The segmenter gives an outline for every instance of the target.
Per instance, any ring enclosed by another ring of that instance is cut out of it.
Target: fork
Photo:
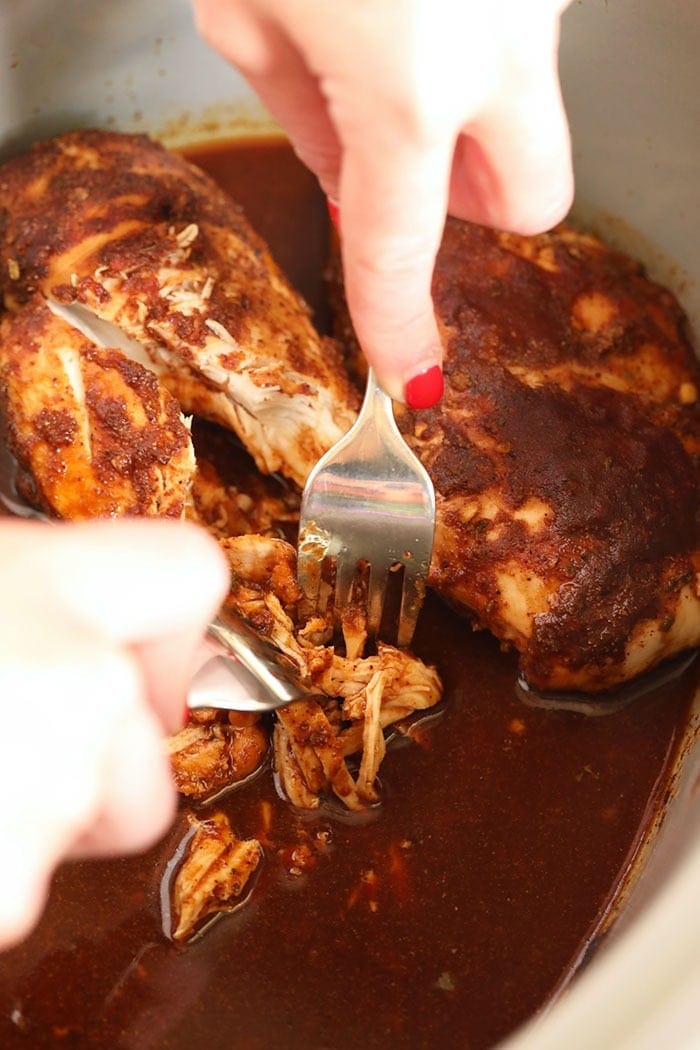
[[[399,648],[410,646],[424,597],[435,528],[435,496],[430,476],[403,439],[394,418],[392,403],[370,368],[363,404],[354,426],[319,461],[307,479],[302,498],[299,528],[298,581],[312,609],[321,611],[325,562],[330,561],[330,579],[334,577],[333,616],[337,625],[356,594],[358,574],[367,573],[366,620],[368,636],[377,638],[381,625],[390,576],[403,569],[396,636]]]
[[[303,680],[299,668],[267,638],[257,632],[241,617],[228,607],[221,611],[208,626],[201,664],[193,676],[188,689],[187,706],[190,710],[209,707],[242,712],[261,712],[273,711],[297,700],[316,694],[309,683]]]

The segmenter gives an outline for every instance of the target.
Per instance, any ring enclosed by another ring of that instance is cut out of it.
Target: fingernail
[[[439,365],[434,365],[418,373],[405,384],[405,402],[411,409],[426,409],[434,406],[441,400],[444,390],[444,380],[442,370]]]
[[[327,206],[330,219],[337,233],[340,234],[340,212],[338,203],[331,198],[327,198]]]
[[[190,720],[190,716],[191,712],[188,704],[185,704],[181,720],[181,728],[185,728],[188,724]]]

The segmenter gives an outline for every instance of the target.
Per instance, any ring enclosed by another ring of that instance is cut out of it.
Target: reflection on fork
[[[319,462],[309,476],[302,499],[299,536],[298,567],[299,583],[310,605],[322,613],[329,587],[332,591],[333,613],[337,625],[350,605],[362,601],[366,611],[367,631],[372,638],[388,630],[384,614],[392,582],[398,581],[396,640],[400,648],[410,645],[423,601],[432,550],[435,519],[435,495],[429,476],[400,433],[394,419],[391,399],[380,387],[370,369],[364,401],[355,425]]]

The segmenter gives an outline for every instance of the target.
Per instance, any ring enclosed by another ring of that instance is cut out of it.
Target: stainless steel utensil
[[[310,695],[311,690],[303,684],[295,665],[267,639],[256,632],[245,621],[230,610],[225,610],[208,626],[207,641],[210,653],[192,678],[187,698],[187,706],[191,709],[209,707],[248,712],[270,711]]]
[[[271,711],[310,694],[310,690],[302,683],[296,666],[267,639],[260,635],[232,610],[223,610],[209,625],[206,638],[207,654],[192,679],[187,697],[187,704],[190,709],[209,707],[248,712]],[[11,514],[52,524],[50,519],[27,503],[18,492],[15,484],[16,462],[4,443],[0,440],[0,501]]]
[[[337,623],[351,599],[358,566],[366,565],[368,573],[366,606],[368,634],[375,637],[380,629],[390,573],[402,570],[400,607],[398,617],[397,644],[403,648],[411,642],[424,596],[433,543],[435,516],[435,492],[427,472],[405,442],[395,422],[391,400],[370,370],[363,404],[354,426],[317,464],[306,482],[301,505],[298,559],[298,581],[313,608],[321,604],[323,563],[329,558],[335,566],[334,615]]]

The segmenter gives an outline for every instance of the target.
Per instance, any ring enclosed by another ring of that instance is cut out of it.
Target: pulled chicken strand
[[[321,794],[333,792],[348,809],[356,810],[377,802],[376,777],[385,753],[384,729],[414,712],[434,706],[441,698],[441,683],[436,671],[412,654],[379,642],[376,655],[341,656],[329,643],[331,625],[316,617],[300,623],[297,618],[302,598],[296,579],[296,554],[292,545],[276,538],[247,535],[225,540],[222,545],[231,565],[232,581],[227,604],[246,618],[293,660],[312,695],[278,711],[273,732],[275,767],[280,787],[293,803],[301,808],[316,808]],[[353,608],[346,625],[346,649],[357,654],[358,639],[365,639],[364,625]],[[359,774],[354,778],[345,760],[360,753]]]
[[[176,941],[189,940],[206,919],[215,914],[230,910],[238,904],[243,892],[262,859],[262,849],[257,839],[242,840],[235,835],[226,816],[219,811],[204,818],[189,814],[188,849],[175,877],[172,893],[173,925],[171,937]]]

